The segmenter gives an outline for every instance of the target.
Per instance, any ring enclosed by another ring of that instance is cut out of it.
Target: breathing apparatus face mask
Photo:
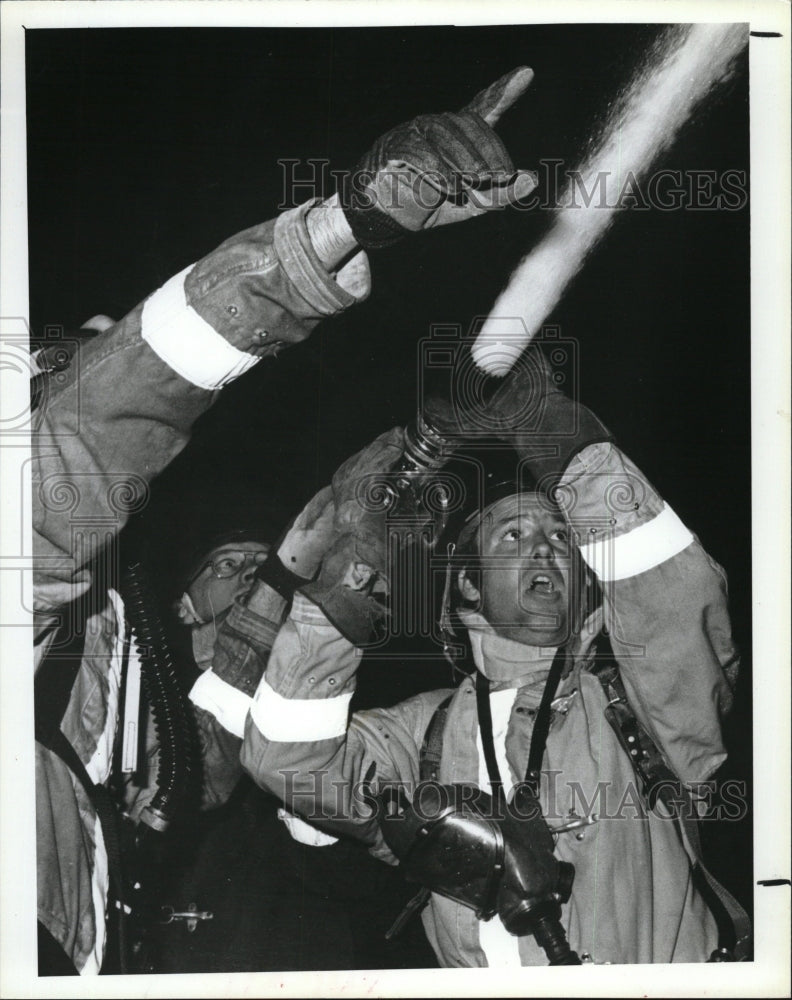
[[[406,878],[474,910],[479,919],[487,920],[497,913],[507,930],[517,936],[534,934],[554,964],[568,964],[570,952],[560,925],[560,904],[569,900],[574,876],[574,866],[558,860],[553,853],[553,840],[535,796],[525,782],[516,787],[513,799],[507,804],[472,785],[443,785],[430,781],[417,784],[412,802],[408,800],[403,787],[385,787],[378,797],[380,825],[386,843],[399,859]]]

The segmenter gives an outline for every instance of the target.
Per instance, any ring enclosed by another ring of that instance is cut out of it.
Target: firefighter
[[[397,428],[341,468],[334,479],[336,533],[317,580],[302,588],[276,641],[247,718],[242,760],[252,777],[324,829],[359,835],[375,856],[404,865],[408,877],[423,885],[424,928],[442,966],[515,966],[536,964],[695,962],[749,955],[750,929],[743,911],[705,870],[697,843],[696,816],[709,781],[726,757],[720,723],[730,707],[738,660],[729,625],[725,574],[590,410],[561,393],[541,358],[531,357],[508,378],[487,406],[488,427],[515,449],[511,480],[483,492],[457,537],[448,570],[456,583],[458,616],[468,636],[475,668],[455,689],[427,692],[395,706],[348,715],[359,658],[379,614],[371,583],[389,577],[387,521],[355,503],[362,477],[403,467],[404,436]],[[437,404],[429,409],[430,426],[459,440],[474,433],[478,416]]]
[[[366,298],[370,284],[367,251],[428,227],[463,220],[509,203],[535,187],[534,175],[516,171],[491,125],[531,82],[532,71],[518,68],[495,83],[458,114],[426,115],[383,136],[366,157],[343,199],[314,200],[234,236],[205,257],[173,277],[126,316],[86,344],[61,384],[47,386],[33,443],[33,509],[35,598],[37,867],[41,970],[99,973],[105,956],[107,899],[111,882],[119,882],[111,814],[102,792],[110,776],[126,622],[112,575],[114,539],[131,512],[145,503],[149,482],[185,447],[195,422],[222,390],[260,360],[305,339],[323,318],[337,314]]]

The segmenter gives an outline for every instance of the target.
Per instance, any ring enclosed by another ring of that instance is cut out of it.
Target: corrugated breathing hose
[[[172,823],[189,792],[195,765],[195,756],[190,711],[182,690],[146,568],[139,561],[128,566],[123,587],[127,615],[133,631],[135,644],[140,658],[144,689],[151,708],[160,749],[156,795],[141,814],[141,821],[154,830],[164,832]]]

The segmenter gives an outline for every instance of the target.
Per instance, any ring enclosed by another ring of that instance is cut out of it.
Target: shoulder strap
[[[740,904],[718,881],[704,864],[695,804],[689,790],[667,765],[661,752],[632,711],[616,662],[611,656],[595,662],[592,672],[601,682],[608,701],[604,713],[619,742],[627,754],[640,781],[650,809],[654,808],[659,799],[676,822],[678,834],[691,863],[698,888],[713,913],[718,926],[719,946],[709,961],[749,960],[752,956],[752,931],[750,919]]]
[[[641,783],[642,790],[650,809],[655,807],[659,791],[669,783],[677,782],[676,776],[666,763],[658,748],[636,717],[628,701],[626,692],[616,662],[612,657],[595,661],[592,672],[600,681],[607,699],[607,704],[604,713],[620,744],[627,755]]]
[[[550,727],[552,704],[566,661],[566,652],[560,647],[556,653],[545,683],[531,738],[527,767],[524,782],[538,799],[541,768]],[[490,685],[488,679],[478,670],[476,676],[476,689],[478,720],[485,761],[493,795],[496,800],[503,797],[503,782],[499,772],[494,746],[493,729],[489,696]]]
[[[540,774],[550,727],[553,700],[561,678],[566,661],[566,653],[563,647],[558,647],[545,683],[539,708],[534,722],[525,780],[535,797],[539,796]]]
[[[484,757],[493,797],[496,802],[502,802],[504,794],[503,789],[503,782],[499,770],[494,746],[493,727],[489,697],[490,687],[489,681],[482,672],[476,671],[476,693],[478,720]]]
[[[442,754],[442,742],[449,706],[453,695],[449,695],[438,706],[433,715],[426,732],[419,756],[419,781],[437,781]]]

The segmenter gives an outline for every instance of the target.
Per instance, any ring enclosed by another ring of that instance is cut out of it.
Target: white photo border
[[[407,3],[268,0],[185,0],[24,2],[2,3],[2,160],[0,218],[0,337],[13,339],[28,316],[24,32],[35,28],[194,26],[306,26],[715,21],[750,22],[752,318],[752,387],[755,836],[754,879],[789,879],[790,784],[789,573],[790,318],[789,5],[781,2],[648,0],[479,2],[433,0]],[[1,880],[0,994],[9,997],[79,997],[414,996],[789,996],[790,886],[755,887],[755,962],[734,965],[586,967],[585,974],[575,969],[528,968],[503,974],[493,970],[423,970],[378,972],[234,974],[38,979],[35,970],[35,845],[33,788],[32,629],[23,626],[3,630],[0,678]],[[0,564],[22,560],[30,545],[22,536],[18,476],[30,444],[0,440],[0,479],[3,483]],[[27,373],[2,370],[3,419],[27,408]],[[18,618],[19,594],[0,589],[3,622]]]

